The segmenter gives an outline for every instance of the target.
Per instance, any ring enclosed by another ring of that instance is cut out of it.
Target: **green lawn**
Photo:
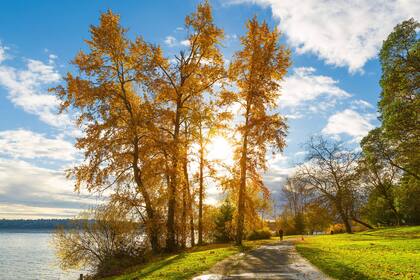
[[[140,279],[144,280],[161,279],[170,279],[174,280],[189,279],[212,267],[214,264],[234,254],[254,248],[264,244],[278,242],[278,237],[267,240],[245,241],[243,247],[238,247],[231,244],[216,244],[198,247],[196,247],[185,252],[177,254],[164,256],[157,258],[153,261],[144,265],[133,268],[123,275],[107,278],[109,280],[123,280]]]
[[[366,279],[420,279],[420,226],[410,227],[390,228],[353,234],[340,234],[309,237],[305,237],[305,241],[297,243],[296,247],[299,253],[330,276],[340,280],[353,279],[361,280]]]

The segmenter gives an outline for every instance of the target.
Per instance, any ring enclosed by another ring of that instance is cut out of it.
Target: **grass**
[[[278,238],[271,238],[273,239],[250,241],[245,241],[242,247],[233,246],[232,244],[214,244],[203,246],[195,247],[179,254],[160,256],[146,264],[141,266],[131,268],[123,275],[107,278],[107,280],[126,280],[137,279],[148,280],[169,279],[174,280],[189,279],[207,270],[220,261],[230,256],[240,252],[249,250],[265,244],[276,242],[278,242]]]
[[[355,279],[359,280],[368,279],[420,279],[420,226],[408,227],[391,228],[376,230],[353,234],[343,234],[306,237],[304,242],[300,242],[296,244],[297,251],[328,275],[337,279]]]

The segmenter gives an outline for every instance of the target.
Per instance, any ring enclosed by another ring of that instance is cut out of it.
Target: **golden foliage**
[[[234,128],[242,137],[236,155],[241,167],[231,174],[234,178],[223,179],[222,184],[228,182],[232,189],[245,189],[243,182],[247,181],[249,190],[245,195],[250,216],[254,215],[270,194],[264,185],[260,173],[266,169],[266,153],[271,148],[283,150],[286,126],[281,116],[271,112],[277,103],[279,84],[289,65],[289,52],[278,43],[279,35],[276,30],[270,31],[266,23],[259,24],[255,18],[247,23],[248,33],[240,39],[245,48],[237,53],[227,72],[224,66],[224,59],[220,49],[224,31],[215,25],[209,2],[198,5],[195,12],[185,18],[186,39],[189,44],[170,60],[159,46],[149,44],[139,37],[132,40],[127,35],[127,29],[121,26],[119,16],[109,11],[101,15],[99,25],[90,27],[90,38],[86,40],[87,50],[79,52],[72,62],[77,71],[66,75],[64,85],[52,89],[61,100],[61,110],[71,110],[77,117],[76,123],[84,134],[76,140],[76,147],[84,152],[84,160],[68,172],[68,176],[75,179],[75,190],[79,191],[84,188],[92,192],[111,191],[110,205],[130,213],[143,224],[153,251],[158,252],[164,244],[168,252],[186,244],[188,219],[191,243],[194,243],[195,216],[199,221],[200,241],[209,227],[204,219],[205,176],[220,176],[207,158],[206,147],[214,136],[223,134],[233,116],[226,107],[222,109],[221,105],[230,106],[237,101],[242,108],[244,121]],[[195,143],[200,147],[199,164],[201,169],[196,177],[192,176],[190,150]],[[225,90],[228,81],[237,87],[237,93]],[[243,207],[238,207],[239,213],[243,213]],[[198,178],[197,182],[190,178]]]
[[[242,109],[242,121],[236,128],[240,133],[242,138],[237,149],[237,157],[240,167],[238,195],[237,243],[241,244],[242,240],[244,227],[245,203],[248,184],[259,188],[267,195],[269,190],[264,186],[259,170],[266,170],[266,155],[269,149],[281,151],[284,147],[287,126],[280,114],[270,112],[277,104],[279,96],[280,84],[290,64],[290,52],[284,46],[279,44],[279,34],[276,29],[271,31],[266,23],[259,24],[255,17],[247,23],[248,33],[240,39],[244,49],[237,52],[229,68],[228,75],[231,81],[235,82],[237,92],[223,91],[221,104],[231,106],[238,102]]]

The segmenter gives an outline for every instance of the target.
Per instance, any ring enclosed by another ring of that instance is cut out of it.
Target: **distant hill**
[[[75,227],[74,220],[68,219],[36,219],[38,220],[20,219],[13,220],[5,219],[0,219],[0,231],[8,231],[12,230],[21,231],[31,231],[29,230],[38,231],[51,231],[56,229],[57,227],[62,226],[66,228],[71,228]]]

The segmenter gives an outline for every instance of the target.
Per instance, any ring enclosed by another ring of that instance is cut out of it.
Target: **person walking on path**
[[[283,239],[283,235],[284,233],[282,229],[280,229],[279,231],[279,235],[281,242]]]

